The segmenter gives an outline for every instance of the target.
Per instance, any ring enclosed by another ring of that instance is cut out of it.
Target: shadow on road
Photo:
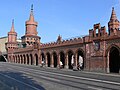
[[[15,72],[4,71],[0,71],[0,90],[45,90],[45,88],[44,88],[34,80],[33,79],[28,77],[21,73]]]

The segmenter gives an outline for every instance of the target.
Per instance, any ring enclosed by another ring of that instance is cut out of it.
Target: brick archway
[[[60,54],[60,61],[62,62],[63,66],[64,69],[65,65],[65,54],[62,50],[59,54]]]
[[[22,55],[20,55],[21,63],[22,65],[23,63],[23,59]]]
[[[41,53],[41,60],[45,62],[45,57],[44,53]]]
[[[79,63],[80,65],[80,59],[79,61],[80,57],[84,60],[83,61],[82,68],[80,69],[84,69],[85,63],[85,58],[84,51],[82,49],[78,49],[76,52],[76,64],[78,64]]]
[[[18,54],[18,63],[20,63],[20,56]]]
[[[72,50],[68,50],[67,55],[68,53],[68,67],[69,69],[73,69],[72,60],[72,56],[74,56],[74,52]]]
[[[53,52],[52,56],[53,54],[53,58],[54,66],[56,68],[58,63],[57,62],[57,57],[58,57],[56,52]]]
[[[29,55],[28,54],[26,55],[27,59],[26,62],[27,60],[27,64],[29,64]]]
[[[33,63],[33,58],[31,53],[30,55],[30,59],[31,63],[29,64],[33,65],[34,61]]]
[[[119,73],[120,71],[120,48],[116,45],[111,45],[108,49],[106,53],[107,53],[107,72],[110,73]]]
[[[23,58],[24,58],[23,61],[24,59],[23,63],[26,64],[26,58],[24,53]]]

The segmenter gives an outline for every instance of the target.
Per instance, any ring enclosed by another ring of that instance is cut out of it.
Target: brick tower
[[[118,35],[118,34],[120,23],[117,18],[114,8],[113,6],[111,15],[110,20],[110,22],[109,20],[108,25],[109,34],[110,36],[117,35]]]
[[[22,38],[22,42],[26,44],[26,46],[31,46],[35,44],[36,43],[40,43],[40,37],[36,35],[38,34],[37,29],[38,23],[34,20],[33,9],[33,5],[31,5],[31,10],[29,20],[27,20],[25,24],[26,28],[26,30],[25,34]]]
[[[18,48],[17,45],[17,33],[15,32],[14,25],[14,19],[12,22],[12,26],[10,32],[8,32],[8,42],[6,43],[6,47],[8,54],[8,60],[13,60],[11,58],[13,57],[11,57],[14,52],[14,50]],[[10,57],[9,58],[9,56],[10,56]]]

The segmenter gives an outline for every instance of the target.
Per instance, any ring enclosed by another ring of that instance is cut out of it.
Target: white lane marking
[[[50,80],[55,81],[61,82],[60,81],[59,79],[51,78],[43,76],[41,76],[39,75],[39,77]],[[29,75],[32,74],[25,71],[20,71],[21,72]],[[12,68],[8,68],[10,70],[14,70]],[[36,73],[36,72],[35,71],[35,73]],[[38,75],[37,75],[37,76],[38,76]]]
[[[39,71],[39,70],[30,69],[30,70],[37,71],[37,72],[34,72],[39,74],[39,72],[42,72],[47,74],[53,74],[53,75],[66,76],[66,77],[70,77],[70,78],[76,78],[76,79],[84,79],[84,80],[89,80],[89,81],[103,82],[103,83],[108,83],[108,84],[116,84],[116,85],[120,85],[120,83],[117,83],[117,82],[105,81],[105,80],[99,80],[99,79],[84,78],[85,77],[71,76],[71,75],[64,75],[65,74],[51,73],[51,72],[46,72],[46,71]],[[39,71],[39,72],[38,71]]]
[[[22,84],[32,88],[36,90],[40,90],[40,89],[35,87],[23,82],[16,79],[7,75],[1,74],[0,72],[1,75],[11,79],[16,81]]]
[[[98,90],[103,90],[103,89],[90,86],[88,86],[89,89]]]
[[[40,76],[40,77],[51,80],[60,82],[60,80],[56,79],[43,76]]]
[[[32,70],[37,72],[34,72],[39,74],[39,72],[42,72],[43,73],[56,75],[69,77],[72,78],[80,79],[92,81],[101,82],[111,84],[120,85],[120,83],[109,81],[105,80],[101,80],[97,79],[87,78],[75,76],[67,75],[61,74],[50,72],[43,71],[32,69],[25,68],[23,67],[18,66],[16,67],[23,68],[28,70]],[[15,67],[17,66],[13,66],[11,67]]]

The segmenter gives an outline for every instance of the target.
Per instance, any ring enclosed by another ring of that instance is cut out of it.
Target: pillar
[[[21,57],[19,55],[19,64],[21,64]]]
[[[61,67],[60,66],[60,54],[58,55],[57,64],[57,68]]]
[[[107,73],[110,73],[109,66],[109,53],[108,51],[107,60]]]
[[[68,54],[66,54],[65,59],[65,68],[68,69]]]
[[[43,58],[41,54],[40,56],[40,66],[42,66],[42,58]]]

